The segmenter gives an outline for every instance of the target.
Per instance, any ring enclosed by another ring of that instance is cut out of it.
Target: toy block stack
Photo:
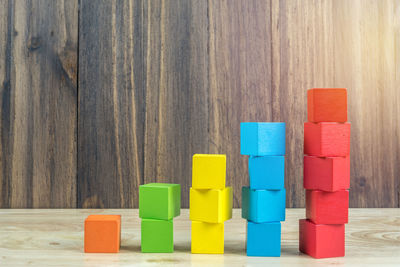
[[[271,122],[242,122],[240,131],[241,149],[241,155],[249,155],[248,163],[249,175],[249,187],[242,187],[242,218],[247,219],[247,232],[246,251],[248,256],[273,257],[279,257],[281,253],[281,221],[285,221],[285,215],[286,193],[284,186],[285,136],[285,123]]]
[[[349,194],[350,180],[350,125],[347,121],[347,92],[345,88],[322,89],[317,88],[308,90],[308,121],[304,125],[304,173],[303,184],[306,191],[306,218],[299,221],[299,247],[300,251],[316,258],[341,257],[345,255],[345,225],[348,221]]]
[[[115,253],[119,252],[120,245],[121,225],[121,215],[91,215],[86,218],[84,225],[84,253]]]
[[[179,184],[148,183],[150,184],[139,185],[139,216],[141,219],[141,251],[151,253],[170,253],[174,251],[173,238],[173,218],[180,215],[181,195],[181,188]]]
[[[224,222],[232,217],[232,187],[225,187],[226,179],[226,155],[210,154],[193,154],[192,173],[192,186],[190,189],[190,220],[192,221],[191,238],[191,252],[198,254],[224,254]]]

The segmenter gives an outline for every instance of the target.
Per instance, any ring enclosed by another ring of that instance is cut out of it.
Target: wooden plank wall
[[[76,177],[77,167],[76,163],[77,147],[77,53],[76,49],[78,40],[78,1],[61,1],[0,1],[0,56],[0,98],[1,108],[0,119],[1,123],[0,140],[0,207],[26,208],[35,207],[77,207],[76,192],[77,188]]]
[[[227,180],[234,188],[234,206],[240,207],[240,189],[248,180],[246,157],[239,155],[239,126],[241,121],[287,121],[286,189],[288,207],[304,207],[304,192],[302,182],[303,123],[306,119],[306,89],[313,87],[347,87],[349,91],[349,119],[352,123],[351,172],[351,189],[350,206],[355,207],[400,207],[400,4],[397,0],[279,1],[266,0],[234,1],[157,0],[107,1],[74,0],[68,1],[0,0],[0,208],[39,207],[91,207],[120,208],[137,207],[137,185],[151,181],[182,183],[183,206],[187,208],[191,181],[191,157],[193,153],[227,153]]]

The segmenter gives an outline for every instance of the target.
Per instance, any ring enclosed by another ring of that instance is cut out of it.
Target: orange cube
[[[120,245],[121,223],[121,215],[91,215],[86,218],[84,226],[84,249],[85,253],[115,253],[119,252]]]
[[[347,121],[347,90],[344,88],[315,88],[307,91],[308,105],[308,121],[316,123],[319,122],[340,122],[342,123]]]

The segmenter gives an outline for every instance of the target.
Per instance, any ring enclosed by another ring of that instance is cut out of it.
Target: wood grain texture
[[[351,180],[350,205],[361,207],[393,207],[400,206],[400,175],[399,155],[400,147],[400,114],[399,110],[400,82],[398,77],[400,62],[397,57],[400,38],[399,28],[400,2],[396,1],[358,1],[352,2],[336,1],[332,8],[337,27],[344,31],[337,31],[334,37],[335,85],[350,88],[349,93],[349,119],[352,123],[351,156]]]
[[[207,1],[168,0],[170,1],[149,1],[144,11],[148,18],[145,26],[148,33],[146,40],[146,57],[144,61],[146,68],[146,101],[144,163],[144,182],[169,182],[181,184],[183,207],[189,207],[189,190],[191,183],[192,156],[196,153],[208,153],[208,98],[208,57],[207,50],[208,38]]]
[[[234,187],[234,207],[239,207],[241,202],[240,188],[248,183],[247,157],[240,155],[240,121],[286,121],[286,170],[287,207],[304,207],[303,168],[303,124],[307,119],[307,89],[317,87],[348,87],[349,120],[352,124],[350,207],[400,207],[400,67],[400,3],[395,0],[320,1],[316,0],[185,1],[161,0],[88,1],[20,1],[0,1],[0,127],[0,207],[137,207],[138,185],[152,181],[181,183],[182,187],[182,206],[188,208],[192,157],[194,153],[227,153],[227,184]]]
[[[142,18],[137,16],[142,4],[138,1],[119,1],[115,3],[108,1],[81,1],[80,6],[79,40],[79,87],[78,112],[78,206],[83,207],[133,207],[138,198],[138,185],[143,183],[142,167],[143,163],[143,127],[144,115],[143,110],[144,104],[142,88],[141,89],[143,68],[142,64],[141,35],[140,23]]]
[[[137,207],[138,184],[155,181],[182,183],[183,205],[188,206],[192,153],[207,153],[207,60],[207,20],[205,3],[193,3],[186,1],[123,1],[114,5],[109,1],[100,2],[82,1],[80,20],[79,130],[78,177],[79,192],[78,203],[83,207]]]
[[[238,208],[241,204],[241,187],[248,184],[247,157],[240,155],[240,121],[275,121],[272,112],[271,79],[271,52],[270,1],[237,1],[209,1],[209,18],[210,22],[209,45],[209,85],[209,145],[210,153],[223,153],[227,155],[227,184],[233,186],[233,206]]]
[[[77,1],[59,1],[55,2],[41,1],[1,1],[0,6],[2,11],[0,31],[2,35],[0,50],[2,63],[0,78],[1,128],[0,149],[1,153],[0,200],[0,207],[76,207],[76,106],[77,88],[76,84],[77,66],[77,22],[78,8]]]
[[[274,1],[271,7],[273,36],[272,91],[275,97],[273,103],[274,110],[280,119],[288,122],[288,153],[287,164],[288,204],[295,207],[303,206],[303,192],[298,181],[302,175],[302,140],[301,125],[306,119],[306,89],[314,87],[348,87],[348,98],[349,120],[352,124],[351,143],[351,174],[350,207],[399,207],[399,152],[400,147],[399,128],[400,112],[398,68],[399,62],[396,58],[396,50],[399,45],[399,27],[398,23],[400,3],[395,1],[361,1]]]
[[[1,110],[0,116],[1,128],[1,135],[0,142],[1,154],[0,167],[1,171],[0,186],[0,207],[10,207],[10,197],[11,193],[10,191],[11,177],[9,165],[10,159],[9,154],[10,146],[8,145],[9,141],[9,119],[10,114],[9,101],[10,97],[9,82],[11,75],[11,68],[10,64],[11,52],[10,54],[11,46],[11,32],[8,31],[9,25],[12,18],[11,7],[8,1],[0,2],[0,32],[3,38],[0,38],[0,87],[1,92],[0,96]]]
[[[299,219],[304,217],[305,209],[288,209],[286,219],[282,224],[282,230],[281,257],[247,257],[245,251],[246,229],[246,221],[240,217],[241,213],[240,209],[233,209],[233,218],[225,222],[225,255],[195,255],[190,253],[190,229],[189,210],[182,210],[181,215],[174,219],[174,253],[157,254],[140,252],[140,221],[137,210],[127,209],[107,210],[70,209],[68,210],[0,210],[0,247],[2,264],[6,266],[53,266],[62,264],[66,266],[130,266],[134,265],[145,266],[159,265],[164,266],[338,266],[398,266],[400,259],[398,251],[400,244],[400,209],[349,209],[349,223],[346,227],[346,257],[317,260],[299,252]],[[83,253],[83,230],[85,218],[91,214],[114,214],[122,216],[121,250],[118,254],[111,253],[99,254]]]

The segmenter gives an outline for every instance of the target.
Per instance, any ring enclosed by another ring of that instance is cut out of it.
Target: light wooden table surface
[[[0,266],[47,266],[51,265],[64,266],[126,266],[130,265],[151,266],[161,265],[166,266],[257,266],[293,266],[297,265],[308,266],[325,266],[329,264],[344,266],[385,265],[400,266],[400,209],[350,209],[350,221],[346,228],[346,256],[342,258],[321,259],[317,260],[298,252],[298,219],[304,217],[304,209],[287,209],[287,217],[282,226],[282,256],[278,258],[258,258],[245,256],[245,220],[240,218],[240,210],[234,210],[233,219],[225,223],[225,255],[191,255],[190,250],[190,223],[188,219],[188,210],[182,210],[181,216],[174,220],[174,226],[175,252],[171,254],[140,254],[140,223],[137,210],[130,209],[118,210],[84,210],[80,209],[48,210],[21,210],[0,210]],[[83,254],[83,223],[88,214],[122,214],[122,232],[121,251],[117,254]]]

